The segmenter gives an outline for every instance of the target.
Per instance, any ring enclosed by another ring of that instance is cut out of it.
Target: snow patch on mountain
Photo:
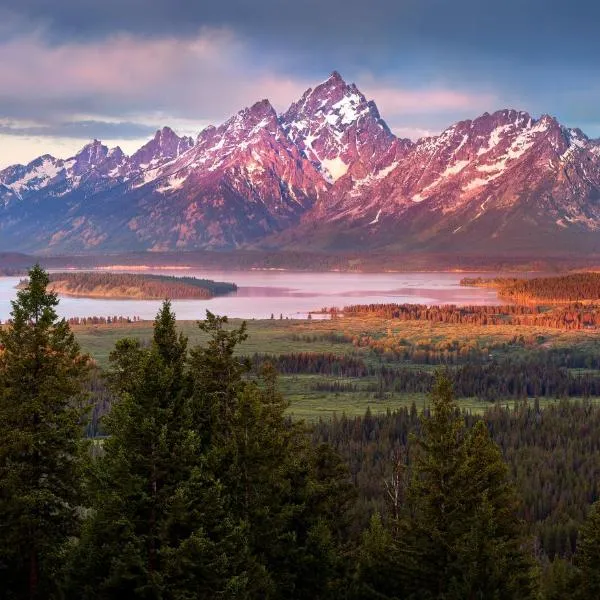
[[[323,159],[321,163],[323,170],[323,172],[328,181],[335,182],[346,174],[348,170],[348,165],[344,162],[342,158],[338,156],[333,159]]]
[[[53,179],[64,169],[61,161],[48,156],[43,158],[39,164],[34,166],[29,170],[20,178],[6,186],[20,194],[24,189],[33,190],[39,190],[46,186]]]
[[[373,220],[369,222],[369,225],[377,224],[379,221],[382,210],[383,209],[379,209],[376,216]]]
[[[179,177],[175,176],[171,176],[164,181],[156,190],[159,193],[164,194],[173,192],[182,188],[187,180],[186,176]]]

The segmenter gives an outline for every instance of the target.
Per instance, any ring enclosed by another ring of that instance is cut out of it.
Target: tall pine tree
[[[579,569],[579,589],[577,598],[595,598],[600,597],[600,502],[596,502],[591,508],[586,520],[579,532],[579,536],[577,542],[576,563]]]
[[[374,598],[387,598],[451,600],[516,600],[534,597],[535,583],[533,565],[517,514],[517,500],[499,450],[491,439],[483,421],[468,431],[454,401],[451,382],[445,375],[439,374],[431,396],[431,410],[421,418],[421,431],[412,444],[405,485],[401,495],[405,500],[397,514],[388,520],[388,534],[384,533],[380,522],[375,520],[364,540],[359,562],[358,587]],[[374,560],[385,555],[383,562]],[[396,561],[393,569],[389,560]]]
[[[49,278],[44,270],[36,266],[29,271],[29,280],[12,304],[11,321],[0,332],[0,588],[7,599],[44,599],[57,597],[68,539],[77,533],[82,460],[82,389],[89,361],[81,353],[67,322],[58,318],[56,311],[58,300],[56,294],[48,290]]]
[[[418,450],[413,476],[407,492],[408,504],[403,526],[405,537],[404,551],[406,564],[414,566],[406,585],[414,597],[424,598],[428,597],[448,600],[477,599],[517,600],[533,597],[535,586],[533,566],[517,513],[518,504],[514,489],[508,480],[508,470],[502,459],[499,449],[491,439],[484,423],[480,421],[472,430],[467,430],[454,401],[451,382],[445,375],[439,374],[431,398],[431,414],[422,419],[422,434],[418,440]],[[411,581],[417,585],[412,589]]]
[[[191,402],[195,428],[203,442],[204,478],[210,473],[213,481],[218,482],[227,520],[207,519],[206,508],[194,527],[213,538],[222,534],[224,521],[231,525],[225,541],[233,539],[234,532],[244,537],[243,552],[230,556],[230,573],[219,593],[213,588],[214,597],[275,598],[331,598],[336,592],[336,586],[345,566],[341,551],[346,535],[346,513],[354,491],[339,457],[327,447],[312,448],[303,425],[292,423],[285,415],[287,403],[277,390],[275,370],[268,364],[259,377],[249,376],[247,364],[235,357],[235,348],[246,338],[245,325],[228,330],[226,317],[217,317],[208,313],[207,320],[199,325],[209,336],[208,344],[193,349],[190,364],[193,390]]]
[[[121,340],[112,355],[111,379],[117,400],[106,422],[107,440],[90,473],[91,511],[72,563],[71,597],[89,599],[128,598],[186,600],[198,598],[243,599],[332,599],[345,566],[341,552],[346,533],[345,509],[353,494],[340,458],[325,446],[313,450],[303,427],[288,420],[284,413],[287,405],[277,390],[274,370],[267,368],[260,377],[248,372],[248,365],[235,356],[236,346],[246,338],[245,327],[229,328],[227,319],[209,314],[200,327],[209,336],[206,344],[193,348],[187,363],[185,340],[177,335],[174,316],[166,303],[155,321],[153,342],[148,349],[131,340]]]
[[[74,554],[71,587],[73,598],[109,598],[130,597],[156,599],[164,597],[165,549],[168,545],[168,514],[173,495],[188,466],[187,457],[196,450],[193,440],[187,439],[185,431],[184,370],[187,353],[187,339],[176,332],[175,321],[169,302],[165,302],[155,319],[153,340],[149,348],[142,348],[137,340],[122,339],[111,354],[110,384],[117,398],[104,426],[109,437],[104,441],[102,454],[91,467],[89,485],[91,508],[79,546]]]

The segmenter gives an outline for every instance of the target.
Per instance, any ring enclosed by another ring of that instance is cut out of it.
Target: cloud
[[[18,118],[33,117],[50,119],[83,112],[122,115],[164,112],[172,117],[207,119],[221,119],[262,98],[267,98],[279,109],[283,109],[307,88],[317,83],[313,78],[277,72],[265,58],[255,55],[246,42],[227,29],[203,29],[193,38],[141,38],[123,34],[93,43],[72,42],[59,45],[49,45],[39,33],[0,42],[0,80],[3,84],[0,94],[0,116]],[[376,100],[384,112],[419,112],[478,108],[490,100],[489,96],[442,88],[408,89],[384,85],[371,74],[362,76],[359,85]]]
[[[6,120],[1,126],[0,163],[10,154],[4,140],[20,138],[20,148],[26,139],[67,140],[96,137],[124,142],[145,138],[153,128],[171,124],[179,133],[195,134],[209,123],[219,123],[244,107],[266,97],[281,111],[335,68],[375,101],[394,132],[411,137],[442,130],[456,120],[505,107],[555,114],[569,126],[580,126],[588,133],[600,132],[600,88],[592,83],[600,78],[600,38],[594,31],[600,16],[600,3],[575,0],[566,6],[541,0],[506,0],[492,5],[476,0],[304,0],[301,4],[277,0],[222,0],[208,3],[185,0],[106,0],[94,3],[77,0],[21,0],[0,8],[0,119]]]
[[[89,120],[80,121],[62,122],[49,125],[40,125],[8,121],[0,122],[0,135],[8,135],[24,137],[37,137],[41,136],[50,137],[82,139],[87,140],[92,138],[101,139],[113,139],[117,138],[125,140],[138,139],[152,135],[156,129],[152,126],[137,123],[114,121],[116,122]]]
[[[197,2],[185,0],[105,0],[98,2],[76,0],[20,0],[0,14],[0,22],[10,22],[12,31],[26,31],[36,27],[43,28],[48,39],[61,44],[64,40],[95,41],[112,37],[118,33],[147,37],[193,38],[200,28],[228,28],[266,47],[276,46],[292,54],[315,58],[349,56],[359,69],[367,64],[397,64],[403,61],[415,62],[428,53],[446,64],[508,59],[520,67],[539,63],[595,65],[600,47],[597,24],[600,19],[600,4],[593,0],[573,0],[567,3],[544,0],[506,0],[494,3],[477,0],[340,0],[304,0],[300,3],[287,0],[223,0],[216,2]]]
[[[148,113],[168,115],[175,118],[220,119],[266,96],[280,108],[308,87],[308,81],[286,75],[279,75],[266,65],[261,65],[240,39],[227,29],[211,30],[203,29],[193,38],[174,38],[148,39],[122,34],[93,43],[72,42],[51,46],[39,33],[0,42],[0,118],[34,118],[46,121],[61,120],[79,113],[118,117]]]
[[[428,89],[406,89],[387,86],[371,85],[367,83],[362,87],[368,95],[375,100],[382,113],[386,115],[411,114],[420,114],[438,112],[472,111],[471,113],[494,105],[497,100],[493,94],[478,94],[438,88]]]

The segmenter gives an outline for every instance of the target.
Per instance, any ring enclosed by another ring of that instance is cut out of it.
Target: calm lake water
[[[215,272],[189,269],[185,271],[143,271],[163,275],[192,276],[236,283],[239,289],[234,295],[207,300],[181,300],[172,302],[178,319],[191,320],[204,318],[206,308],[213,313],[235,317],[264,319],[282,314],[284,318],[305,318],[308,312],[331,306],[341,307],[351,304],[387,303],[453,304],[464,305],[468,304],[487,305],[499,303],[495,290],[479,288],[464,288],[459,286],[460,279],[468,275],[464,273],[382,273],[378,274],[346,273],[302,273],[282,271]],[[156,301],[90,299],[62,297],[58,313],[67,317],[108,316],[140,317],[147,320],[154,317],[161,303]],[[3,277],[0,281],[0,320],[7,320],[11,309],[10,300],[14,299],[19,278]],[[495,274],[478,273],[484,278]]]

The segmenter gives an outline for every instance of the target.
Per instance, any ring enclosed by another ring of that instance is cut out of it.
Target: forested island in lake
[[[122,299],[148,300],[169,298],[174,299],[209,299],[217,296],[229,294],[237,290],[236,284],[192,277],[182,277],[145,274],[94,272],[61,272],[50,274],[50,288],[60,295],[80,297]],[[19,285],[20,289],[28,283],[24,280]]]

